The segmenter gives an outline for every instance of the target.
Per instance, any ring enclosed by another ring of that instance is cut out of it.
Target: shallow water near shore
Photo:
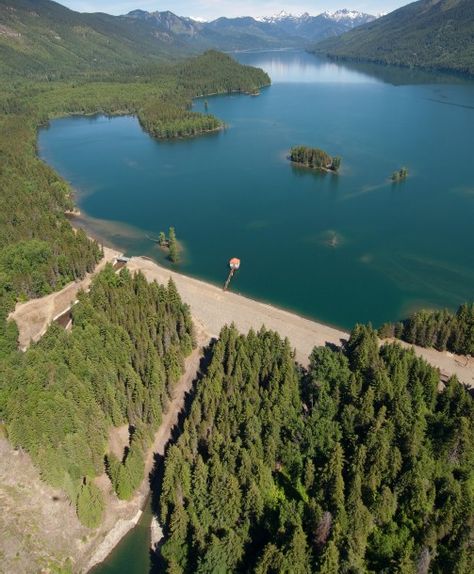
[[[453,308],[474,296],[474,179],[472,175],[472,151],[474,147],[474,83],[446,76],[373,66],[351,66],[327,62],[308,54],[295,52],[242,53],[237,56],[244,63],[266,68],[274,82],[257,97],[234,95],[208,98],[209,112],[223,119],[228,126],[224,132],[195,139],[167,142],[156,142],[143,132],[135,118],[75,117],[56,120],[39,134],[39,154],[75,187],[78,207],[91,218],[85,222],[89,230],[131,254],[145,254],[167,265],[164,255],[150,239],[173,224],[184,247],[183,260],[176,270],[222,285],[227,275],[227,260],[234,255],[242,259],[242,268],[232,283],[232,290],[282,306],[329,324],[349,328],[356,322],[395,320],[422,306]],[[343,158],[340,175],[320,174],[293,167],[286,158],[289,148],[297,143],[318,147]],[[410,176],[398,185],[390,183],[391,172],[407,165]],[[194,110],[204,111],[204,100],[196,100]]]
[[[152,567],[150,551],[150,525],[152,517],[152,513],[150,500],[148,498],[143,513],[137,525],[126,534],[106,560],[92,569],[89,574],[148,574]]]

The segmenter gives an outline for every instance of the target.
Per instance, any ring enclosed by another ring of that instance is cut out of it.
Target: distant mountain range
[[[361,26],[337,38],[326,39],[318,44],[313,50],[336,58],[442,70],[474,75],[474,0],[420,0],[399,9],[377,20]]]
[[[178,16],[169,11],[161,12],[148,12],[141,10],[134,10],[123,17],[143,21],[155,26],[158,34],[168,34],[170,42],[174,38],[193,48],[217,48],[223,50],[241,50],[290,47],[303,47],[327,38],[337,36],[362,24],[375,20],[375,16],[348,10],[340,10],[333,13],[325,12],[314,17],[307,13],[297,16],[283,12],[275,16],[258,18],[247,17],[231,18],[222,17],[210,22],[204,22]]]
[[[168,11],[151,13],[141,10],[135,10],[126,15],[114,16],[102,13],[78,13],[50,0],[0,0],[0,72],[15,74],[20,70],[24,75],[45,76],[49,78],[62,77],[66,74],[89,73],[129,68],[152,62],[166,61],[182,55],[197,53],[212,48],[226,51],[310,46],[322,39],[338,35],[360,24],[374,20],[373,16],[345,10],[313,16],[306,14],[295,16],[284,13],[268,18],[220,18],[211,22],[201,22],[185,17],[180,17]]]
[[[67,74],[122,69],[163,61],[213,48],[226,51],[260,49],[307,48],[334,58],[454,71],[474,75],[474,0],[419,0],[380,18],[359,12],[344,10],[312,16],[307,13],[296,16],[285,12],[269,17],[219,18],[208,23],[169,12],[150,12],[135,10],[126,15],[114,16],[101,13],[83,14],[70,10],[52,0],[0,0],[0,72],[17,73],[20,69],[24,75],[41,75],[54,78]]]

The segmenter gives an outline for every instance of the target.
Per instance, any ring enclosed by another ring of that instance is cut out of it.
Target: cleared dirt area
[[[75,512],[62,491],[51,488],[41,481],[38,471],[27,454],[14,450],[6,439],[0,439],[0,570],[1,574],[45,572],[52,566],[64,566],[70,556],[77,552],[88,535],[88,530],[78,522]]]
[[[87,290],[95,274],[105,267],[106,263],[111,262],[117,257],[121,255],[118,251],[104,246],[104,257],[97,266],[94,273],[87,274],[85,278],[80,281],[71,283],[61,290],[39,299],[31,300],[25,303],[21,303],[17,304],[15,310],[10,314],[9,318],[15,320],[19,329],[19,344],[21,349],[25,350],[31,342],[37,342],[46,331],[49,325],[57,316],[62,314],[75,301],[80,290]]]

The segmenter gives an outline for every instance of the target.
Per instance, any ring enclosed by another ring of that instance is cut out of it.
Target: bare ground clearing
[[[93,278],[94,274],[102,270],[108,262],[112,262],[117,256],[121,255],[118,251],[104,246],[104,257],[96,267],[95,272],[87,274],[85,278],[79,281],[70,283],[66,287],[59,291],[38,299],[34,299],[24,303],[18,303],[14,311],[9,315],[9,319],[15,320],[18,326],[20,335],[19,340],[20,349],[24,350],[33,342],[38,341],[45,332],[50,323],[59,315],[66,311],[76,299],[77,295],[80,290],[87,290]]]

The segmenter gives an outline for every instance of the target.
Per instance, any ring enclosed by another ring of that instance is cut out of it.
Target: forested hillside
[[[0,0],[0,71],[6,74],[48,79],[60,79],[66,75],[87,73],[103,75],[104,69],[129,69],[143,63],[159,63],[192,52],[177,40],[171,41],[168,36],[162,34],[146,21],[123,18],[102,14],[80,14],[50,0]]]
[[[376,62],[397,65],[444,70],[474,75],[474,2],[470,0],[420,0],[401,8],[373,22],[357,28],[337,38],[322,41],[313,49],[317,52],[324,53],[336,58]]]
[[[104,456],[107,451],[107,438],[110,427],[129,423],[131,430],[130,447],[122,461],[109,456],[108,471],[119,497],[127,500],[143,479],[144,454],[160,421],[174,384],[182,374],[184,357],[190,353],[194,344],[193,327],[188,308],[182,303],[173,282],[166,287],[148,283],[141,273],[132,277],[127,270],[122,270],[118,276],[110,265],[93,280],[89,294],[81,294],[79,303],[73,308],[73,328],[70,334],[54,324],[39,343],[23,354],[12,348],[4,355],[0,364],[0,419],[4,422],[8,438],[14,446],[25,448],[39,468],[43,479],[53,486],[62,488],[77,507],[80,519],[88,526],[97,526],[101,516],[101,493],[93,486],[92,479],[105,471]]]
[[[355,327],[345,352],[318,347],[313,351],[307,374],[294,365],[290,343],[267,331],[240,336],[233,327],[223,329],[213,352],[207,376],[201,381],[181,438],[168,452],[160,502],[160,517],[167,537],[161,551],[168,572],[336,573],[340,572],[467,573],[474,571],[472,544],[474,520],[474,400],[454,378],[438,393],[439,373],[409,351],[394,345],[379,348],[375,332],[370,327]]]

